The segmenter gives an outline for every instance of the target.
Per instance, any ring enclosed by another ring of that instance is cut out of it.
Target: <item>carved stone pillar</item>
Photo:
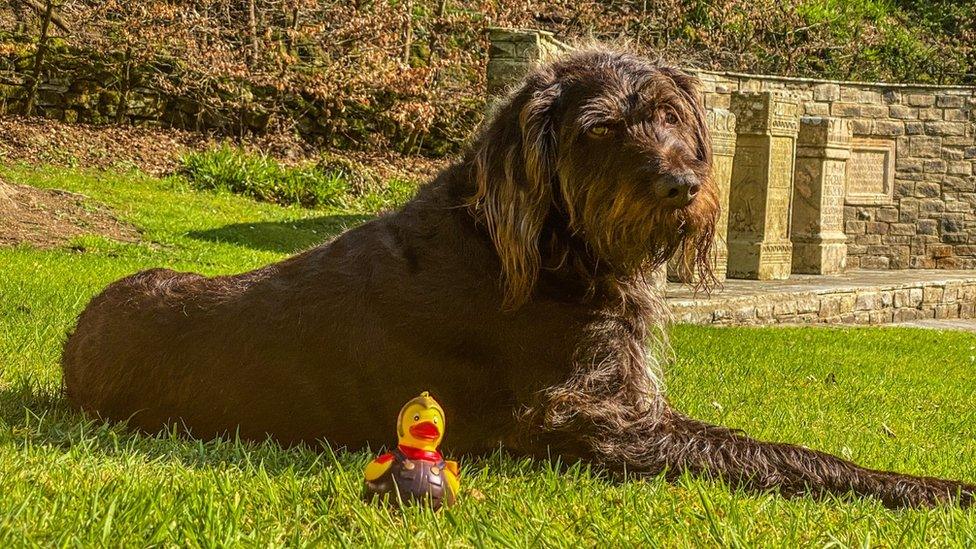
[[[667,288],[668,278],[667,268],[664,265],[652,271],[649,277],[653,288],[662,296],[665,294]]]
[[[539,30],[500,28],[489,28],[490,47],[487,68],[487,89],[489,98],[494,98],[502,94],[511,85],[519,81],[532,65],[550,60],[569,47],[555,39],[551,33]]]
[[[792,268],[793,273],[822,274],[834,274],[843,272],[846,266],[847,247],[843,224],[843,215],[846,184],[845,178],[846,164],[851,154],[852,128],[849,120],[825,117],[803,117],[800,122],[795,161],[792,224],[793,259]]]
[[[718,281],[725,280],[728,266],[728,246],[729,196],[733,161],[736,145],[736,116],[729,111],[719,108],[711,108],[706,115],[706,122],[710,132],[712,144],[712,178],[717,189],[721,212],[716,226],[713,247],[713,273]],[[681,257],[675,257],[669,264],[669,278],[676,281],[693,282],[695,274],[687,264],[683,262]]]
[[[734,157],[729,201],[728,276],[732,278],[744,278],[764,280],[788,278],[792,267],[792,246],[790,238],[791,204],[799,106],[795,98],[779,92],[736,93],[732,96],[731,109],[736,115],[737,142]]]

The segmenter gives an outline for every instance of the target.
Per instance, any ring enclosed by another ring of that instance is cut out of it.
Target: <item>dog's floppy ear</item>
[[[701,84],[698,78],[679,69],[663,66],[660,70],[674,82],[690,112],[686,113],[692,117],[690,121],[694,129],[697,149],[696,156],[700,161],[704,162],[710,167],[712,160],[712,153],[711,140],[706,119],[706,112],[702,98]]]
[[[539,247],[540,235],[552,204],[552,193],[556,171],[557,128],[553,119],[553,110],[562,89],[551,70],[542,69],[528,77],[508,103],[502,106],[482,137],[475,155],[475,175],[477,190],[472,203],[480,220],[485,224],[500,258],[505,295],[503,306],[509,310],[517,309],[529,299],[536,283],[541,263]]]

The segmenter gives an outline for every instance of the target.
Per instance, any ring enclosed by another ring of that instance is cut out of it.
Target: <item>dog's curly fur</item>
[[[270,436],[286,444],[322,441],[354,448],[387,444],[399,404],[427,388],[441,401],[452,423],[448,445],[459,452],[484,452],[501,445],[519,454],[581,459],[608,470],[673,476],[683,471],[722,478],[742,486],[799,494],[852,493],[875,496],[891,507],[973,501],[973,485],[870,470],[829,455],[791,445],[759,442],[735,431],[690,419],[670,407],[661,384],[661,362],[666,360],[665,307],[646,276],[677,251],[694,260],[706,281],[718,204],[710,172],[710,144],[696,80],[681,71],[625,53],[590,48],[533,71],[499,109],[462,159],[445,170],[401,210],[349,231],[330,242],[278,264],[242,275],[210,278],[158,269],[140,273],[109,286],[82,313],[63,355],[64,382],[68,398],[84,411],[151,431],[174,422],[200,438],[235,433],[258,440]]]

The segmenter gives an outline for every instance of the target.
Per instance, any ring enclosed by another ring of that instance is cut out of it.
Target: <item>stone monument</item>
[[[799,123],[799,106],[796,98],[781,92],[738,92],[732,95],[730,110],[735,114],[737,137],[730,187],[728,233],[728,277],[765,280],[788,278],[792,268],[792,245],[790,238],[791,204],[794,168],[794,156]]]
[[[570,48],[555,39],[551,33],[545,31],[494,27],[489,29],[490,48],[487,69],[487,90],[489,97],[497,97],[505,92],[507,88],[524,76],[532,65],[550,60],[561,52]]]
[[[826,117],[803,117],[800,121],[795,160],[792,224],[793,259],[791,272],[810,274],[836,274],[844,271],[846,266],[847,247],[843,224],[847,162],[851,155],[852,127],[849,120]]]

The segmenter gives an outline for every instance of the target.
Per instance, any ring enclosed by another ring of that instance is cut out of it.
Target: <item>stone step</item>
[[[746,325],[813,323],[856,324],[881,324],[929,319],[976,318],[976,271],[922,270],[890,271],[853,271],[833,276],[793,275],[787,280],[774,281],[728,280],[709,294],[695,294],[689,288],[670,283],[665,294],[676,323]]]
[[[897,324],[892,326],[905,327],[921,328],[942,331],[953,331],[976,332],[976,319],[927,319]]]

